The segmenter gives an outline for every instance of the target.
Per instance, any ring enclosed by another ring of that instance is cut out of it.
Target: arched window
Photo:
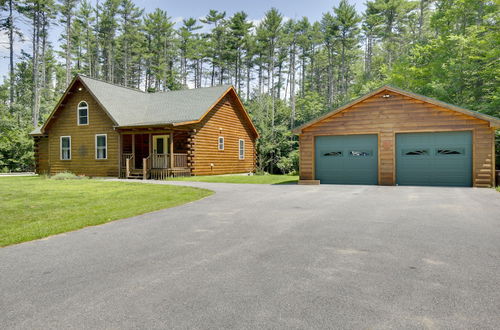
[[[78,122],[77,120],[78,125],[88,125],[89,122],[88,105],[85,101],[81,101],[78,105],[77,114]]]

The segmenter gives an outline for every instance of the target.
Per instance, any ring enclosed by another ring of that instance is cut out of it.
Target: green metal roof
[[[99,80],[80,75],[78,77],[96,98],[98,102],[102,105],[118,126],[134,126],[151,125],[172,124],[199,120],[231,86],[226,85],[204,88],[152,93],[147,93],[137,90],[112,84]]]

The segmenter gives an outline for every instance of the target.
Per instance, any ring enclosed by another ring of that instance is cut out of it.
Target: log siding
[[[96,101],[80,82],[76,82],[66,97],[64,102],[54,114],[46,129],[48,136],[48,168],[47,172],[52,175],[62,172],[67,171],[80,175],[94,176],[99,177],[115,177],[119,175],[119,135],[113,128],[114,124]],[[107,159],[96,159],[96,134],[107,134]],[[71,136],[71,160],[60,160],[60,136]],[[77,109],[78,105],[81,101],[85,101],[88,105],[88,125],[78,125],[77,117],[78,113]],[[46,161],[40,153],[39,157],[42,162]]]
[[[256,162],[255,145],[256,135],[251,126],[251,122],[246,117],[244,113],[245,109],[240,105],[234,93],[230,92],[216,104],[213,108],[196,127],[196,132],[193,137],[193,155],[192,159],[194,175],[208,175],[251,172],[255,171]],[[239,159],[239,139],[245,140],[245,155],[244,159]],[[219,137],[224,137],[224,150],[219,150],[218,145]]]
[[[167,134],[171,136],[170,143],[175,153],[186,154],[188,173],[195,175],[223,174],[253,172],[256,164],[256,140],[258,135],[233,87],[229,88],[198,121],[175,124],[156,125],[148,127],[126,127],[118,126],[101,106],[99,102],[80,80],[76,78],[69,89],[61,99],[45,126],[41,134],[34,134],[36,172],[40,174],[55,174],[66,171],[81,175],[97,177],[105,176],[118,177],[124,166],[122,162],[122,153],[134,153],[139,163],[144,155],[137,156],[134,139],[140,133],[148,136],[149,155],[152,151],[152,134]],[[96,159],[96,135],[106,135],[107,139],[106,159]],[[61,160],[60,136],[71,136],[71,160]],[[83,100],[88,106],[88,124],[78,125],[78,106]],[[239,139],[245,140],[245,158],[239,159]],[[218,150],[218,137],[224,137],[224,150]]]

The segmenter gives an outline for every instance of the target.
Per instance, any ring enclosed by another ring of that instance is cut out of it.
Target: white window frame
[[[61,136],[60,139],[60,160],[64,160],[63,161],[67,160],[71,160],[72,158],[72,154],[71,147],[72,145],[71,140],[71,136]],[[64,157],[63,159],[63,146],[62,142],[63,138],[68,138],[69,140],[69,158],[65,159]]]
[[[107,134],[96,134],[95,137],[95,159],[98,160],[107,160],[108,153],[107,148],[107,142],[108,142],[107,138]],[[97,140],[99,136],[104,136],[105,138],[105,146],[103,147],[98,147],[98,145]],[[98,158],[98,148],[104,148],[106,157],[102,158]]]
[[[225,147],[225,140],[223,136],[219,136],[218,139],[218,149],[219,151],[223,151]]]
[[[239,139],[238,144],[238,149],[239,155],[238,153],[239,160],[244,160],[245,158],[245,140],[243,139]]]
[[[85,101],[80,101],[77,106],[77,125],[80,126],[84,126],[89,125],[89,106],[87,102]],[[85,124],[81,124],[80,121],[80,109],[83,102],[86,106],[87,114],[87,123]]]

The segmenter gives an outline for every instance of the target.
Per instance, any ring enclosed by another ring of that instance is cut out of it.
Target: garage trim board
[[[455,136],[464,138],[465,135],[457,132],[470,132],[470,145],[465,149],[455,150],[453,155],[443,154],[451,151],[441,150],[439,155],[429,156],[428,163],[436,162],[442,177],[432,181],[417,178],[414,184],[464,185],[478,187],[492,187],[495,183],[495,164],[494,143],[495,129],[500,128],[500,118],[493,117],[405,91],[389,86],[385,86],[295,129],[294,133],[299,134],[300,168],[300,181],[311,183],[317,180],[336,183],[331,177],[324,177],[325,172],[333,173],[339,169],[321,168],[318,174],[316,168],[326,165],[321,159],[318,166],[316,139],[322,136],[337,136],[374,134],[378,136],[378,153],[377,168],[378,180],[371,184],[392,185],[398,184],[397,165],[397,144],[398,134],[409,133],[430,133],[413,136],[416,140],[429,138],[433,133],[446,132],[455,132],[441,136]],[[406,166],[413,167],[407,174],[422,176],[427,172],[418,170],[418,166],[409,162]],[[352,180],[339,180],[343,183],[359,184],[350,171],[346,170],[347,179],[352,178]],[[438,145],[436,144],[431,151],[436,154]],[[430,177],[440,174],[426,173]],[[337,161],[330,161],[331,166]],[[461,175],[463,180],[459,184]],[[466,178],[470,173],[470,179]]]

